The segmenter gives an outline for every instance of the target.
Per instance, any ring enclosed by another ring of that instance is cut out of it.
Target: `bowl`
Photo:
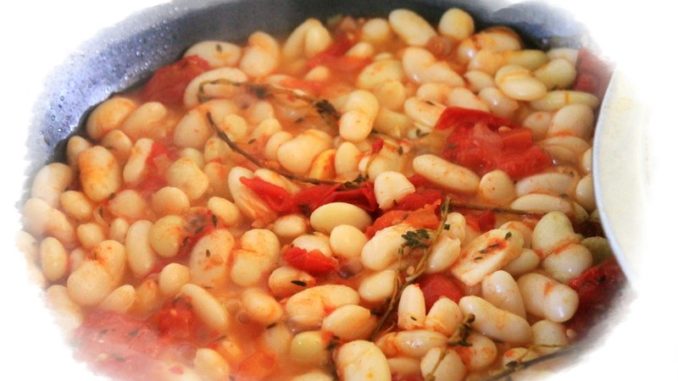
[[[113,93],[123,91],[144,81],[154,69],[177,59],[188,46],[200,40],[218,38],[236,42],[242,41],[253,31],[260,29],[272,34],[284,35],[310,15],[323,20],[337,14],[366,16],[385,15],[390,10],[403,7],[411,9],[434,21],[450,6],[462,7],[474,16],[480,28],[492,25],[507,25],[518,31],[527,42],[537,48],[561,46],[577,47],[592,44],[585,28],[570,15],[563,11],[541,3],[523,3],[510,5],[486,1],[410,1],[398,0],[377,2],[301,0],[279,1],[250,0],[246,1],[179,1],[150,8],[133,15],[112,27],[105,29],[81,46],[51,73],[34,108],[34,118],[29,129],[28,147],[30,162],[27,168],[29,180],[38,168],[46,162],[63,158],[65,138],[76,132],[90,109]],[[605,185],[611,182],[605,179],[606,165],[618,151],[597,143],[595,164],[598,197],[604,201],[613,196],[607,196]],[[603,221],[608,232],[616,233],[624,228],[616,228],[619,217],[611,217],[618,206],[610,206],[604,213]],[[614,233],[610,236],[619,254],[624,255],[624,242]],[[585,343],[588,347],[612,330],[610,324],[606,324],[594,341]],[[602,109],[614,108],[607,99]],[[622,80],[615,77],[613,88]],[[631,273],[629,263],[624,266]]]

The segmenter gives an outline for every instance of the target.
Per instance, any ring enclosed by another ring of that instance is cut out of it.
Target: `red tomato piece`
[[[529,149],[533,144],[532,131],[526,128],[513,128],[513,129],[506,131],[499,132],[502,142],[502,147],[505,151],[509,150],[513,151]]]
[[[339,185],[331,185],[322,184],[318,185],[312,186],[303,189],[294,195],[294,203],[300,207],[302,211],[309,213],[321,206],[332,201],[326,201],[332,198],[332,194],[339,188]]]
[[[146,164],[148,168],[147,172],[143,179],[136,187],[143,195],[149,195],[167,185],[167,182],[164,175],[165,169],[169,164],[170,161],[176,159],[177,154],[175,150],[169,148],[164,144],[158,141],[154,141],[152,145],[151,150],[146,160]]]
[[[345,33],[335,38],[335,42],[322,52],[321,52],[310,58],[307,62],[307,67],[312,68],[322,65],[328,67],[330,70],[346,72],[354,72],[366,66],[372,60],[368,59],[355,57],[345,56],[345,54],[355,43],[354,39],[349,38]]]
[[[296,208],[292,195],[285,189],[277,185],[268,182],[256,177],[251,178],[241,177],[240,180],[245,186],[254,192],[274,211],[288,213],[293,212]]]
[[[183,100],[184,92],[188,84],[197,76],[210,69],[208,62],[198,56],[188,56],[172,64],[159,68],[145,85],[141,92],[142,98],[146,101],[157,101],[167,105],[176,106],[183,104]]]
[[[372,153],[375,154],[379,152],[383,148],[384,144],[384,140],[380,138],[375,138],[372,144]]]
[[[437,189],[427,188],[420,187],[413,193],[409,194],[396,203],[393,209],[404,210],[415,210],[423,207],[429,204],[440,203],[444,197],[443,192]]]
[[[513,179],[520,179],[540,172],[553,165],[553,162],[550,156],[541,148],[537,146],[533,146],[527,150],[516,153],[507,153],[502,155],[501,159],[497,164],[496,168],[504,171]]]
[[[495,213],[491,211],[482,211],[484,212],[476,213],[478,212],[464,214],[465,220],[466,218],[466,223],[479,232],[483,233],[494,228],[495,224]]]
[[[328,202],[346,202],[352,204],[361,208],[368,212],[373,212],[378,210],[378,206],[374,192],[373,184],[368,182],[363,182],[358,188],[350,189],[340,189],[335,191]]]
[[[154,379],[157,374],[160,364],[156,361],[161,351],[161,346],[166,345],[160,339],[156,332],[144,322],[125,315],[106,311],[94,310],[86,315],[84,322],[76,331],[74,337],[75,356],[80,359],[92,365],[96,369],[116,379],[137,380],[143,380]]]
[[[490,129],[495,130],[502,126],[510,127],[512,124],[510,120],[498,117],[484,111],[469,109],[458,107],[447,107],[437,121],[435,128],[439,130],[464,128],[470,128],[479,123],[484,124]]]
[[[602,316],[609,308],[614,298],[622,289],[626,279],[620,267],[614,258],[610,258],[599,264],[588,269],[583,273],[569,282],[569,286],[577,292],[579,297],[579,307],[573,318],[567,324],[568,327],[574,329],[579,335],[584,336],[588,331]]]
[[[284,252],[283,257],[291,266],[314,275],[324,275],[335,270],[339,263],[334,258],[326,256],[318,250],[307,251],[307,250],[294,246],[290,246]]]
[[[427,312],[431,307],[440,297],[446,297],[458,303],[460,299],[464,296],[463,289],[450,277],[440,274],[430,274],[422,277],[419,281],[419,285],[424,295]]]
[[[238,367],[235,379],[238,381],[260,381],[268,379],[268,377],[274,373],[278,364],[277,357],[273,354],[262,352],[256,352],[243,360]]]
[[[413,211],[407,210],[391,210],[385,213],[376,219],[373,224],[366,229],[366,236],[371,237],[378,231],[390,226],[402,223],[406,223],[415,228],[437,229],[439,222],[439,218],[436,213],[436,209],[440,205],[440,201],[435,203],[426,205],[422,208]]]
[[[179,298],[168,301],[154,316],[153,319],[158,328],[159,332],[162,336],[178,339],[190,340],[195,338],[197,325],[196,318],[191,305],[188,301],[183,298]]]

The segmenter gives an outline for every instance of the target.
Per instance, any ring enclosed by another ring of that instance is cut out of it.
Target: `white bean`
[[[130,310],[134,304],[136,297],[136,291],[132,285],[126,284],[115,289],[97,306],[102,309],[123,314]]]
[[[387,108],[391,110],[401,110],[407,95],[407,91],[402,82],[394,80],[388,80],[377,85],[373,90],[374,94],[378,100],[381,108]],[[376,127],[376,118],[375,120],[375,129]]]
[[[547,213],[556,211],[558,212],[573,214],[573,206],[568,200],[561,197],[545,194],[538,194],[532,193],[517,198],[511,203],[510,207],[514,209],[536,213]]]
[[[53,236],[67,246],[73,244],[76,238],[73,226],[64,214],[60,210],[50,207],[43,199],[31,198],[24,204],[22,211],[22,222],[27,232],[37,237],[45,235]]]
[[[471,325],[473,328],[490,337],[499,340],[515,344],[526,344],[532,341],[532,332],[530,326],[524,318],[507,311],[498,308],[481,298],[474,296],[464,296],[459,303],[459,307],[465,315],[472,315],[476,316]]]
[[[565,59],[573,65],[577,65],[576,64],[578,56],[578,50],[571,48],[554,48],[547,51],[548,58],[552,60],[556,59],[561,58]]]
[[[67,140],[66,153],[67,162],[72,168],[76,169],[79,154],[93,145],[90,142],[83,138],[79,136],[73,136]]]
[[[263,77],[274,71],[278,66],[280,58],[280,48],[277,41],[271,35],[258,31],[248,37],[248,44],[245,48],[239,66],[242,71],[249,76],[254,78]]]
[[[203,288],[194,284],[188,283],[181,287],[181,294],[190,298],[190,302],[199,319],[203,321],[208,327],[222,334],[228,327],[229,323],[228,314],[216,298]]]
[[[380,337],[376,343],[386,356],[391,357],[402,355],[410,357],[421,358],[432,348],[444,348],[447,344],[448,340],[447,336],[437,332],[426,330],[411,330],[407,331],[390,332]]]
[[[535,70],[548,62],[548,57],[542,50],[528,49],[523,50],[515,51],[508,51],[503,54],[506,60],[506,64],[517,65],[522,66],[530,70]]]
[[[427,261],[426,273],[436,273],[447,269],[458,259],[461,252],[461,241],[456,238],[451,238],[448,236],[441,236],[432,247],[430,256],[428,262]]]
[[[62,163],[50,163],[41,168],[36,174],[31,187],[31,197],[43,199],[46,203],[52,207],[57,207],[59,203],[59,197],[73,181],[74,175],[73,170],[68,166]]]
[[[496,205],[505,205],[511,202],[516,196],[516,188],[511,178],[504,171],[498,170],[492,170],[481,177],[478,187],[478,193],[480,197],[487,201]]]
[[[367,238],[361,230],[351,225],[338,225],[331,230],[329,241],[330,247],[333,253],[344,258],[355,258],[360,256],[362,249],[367,242]]]
[[[575,136],[584,139],[590,139],[593,131],[595,117],[591,107],[583,104],[573,104],[563,107],[554,114],[551,125],[548,130],[548,136],[569,135]]]
[[[230,277],[233,282],[244,287],[253,286],[257,284],[273,266],[271,259],[261,252],[250,250],[236,249],[233,253],[234,258],[230,273]]]
[[[106,149],[100,146],[95,146],[82,152],[78,157],[78,165],[80,172],[80,180],[83,191],[89,199],[98,202],[104,200],[117,191],[122,186],[121,171],[120,167],[114,156]]]
[[[372,223],[371,217],[362,209],[352,204],[341,202],[333,202],[322,206],[314,210],[310,217],[310,224],[315,230],[326,233],[330,233],[332,229],[339,225],[350,225],[363,230]]]
[[[126,255],[125,248],[119,241],[107,240],[101,242],[91,250],[90,254],[97,262],[103,266],[110,276],[114,285],[120,284],[126,272]]]
[[[327,30],[320,21],[314,18],[310,18],[298,26],[288,37],[283,46],[282,51],[283,56],[289,60],[303,56],[309,58],[326,49],[331,44],[332,40],[331,36]]]
[[[441,333],[447,336],[453,335],[458,329],[464,318],[463,314],[457,304],[449,298],[443,296],[438,299],[431,307],[426,317],[424,328]]]
[[[349,94],[347,99],[341,110],[343,113],[339,121],[339,134],[344,139],[355,143],[364,140],[371,132],[379,107],[379,103],[377,99],[371,92],[364,90],[355,90]]]
[[[384,301],[392,295],[396,284],[396,273],[392,270],[384,270],[368,276],[363,279],[358,290],[360,297],[364,300],[368,302],[376,303]]]
[[[505,310],[526,319],[526,314],[521,294],[516,282],[508,272],[499,270],[493,273],[484,278],[482,282],[482,297],[499,309]]]
[[[438,30],[442,35],[453,38],[458,41],[465,39],[472,35],[475,29],[474,19],[468,13],[461,9],[457,8],[451,8],[444,13],[441,18],[438,25]]]
[[[493,229],[477,237],[463,248],[461,255],[457,262],[452,266],[452,273],[459,279],[467,285],[472,286],[480,283],[485,276],[500,269],[520,255],[523,245],[523,239],[521,234],[515,230],[507,229]]]
[[[188,267],[189,265],[191,276],[191,281],[200,286],[212,288],[217,288],[223,286],[227,280],[228,268],[228,264],[232,249],[235,243],[233,237],[229,231],[225,229],[216,229],[203,237],[196,243],[191,252]]]
[[[158,280],[158,284],[161,291],[165,296],[172,297],[176,296],[180,291],[182,287],[190,281],[190,271],[188,267],[177,263],[170,263],[163,268],[160,272]]]
[[[468,347],[458,347],[460,352],[464,354],[464,358],[469,359],[468,363],[465,364],[469,371],[476,371],[484,369],[491,365],[495,360],[498,352],[496,344],[489,338],[483,335],[473,332],[467,337],[466,341],[471,345]]]
[[[520,255],[516,258],[507,264],[503,269],[515,277],[519,276],[532,271],[536,269],[539,265],[541,259],[539,255],[534,251],[530,249],[523,249]]]
[[[443,105],[436,103],[419,99],[415,97],[407,99],[404,104],[404,112],[414,123],[417,128],[418,134],[432,131],[445,108]]]
[[[312,129],[304,131],[292,139],[282,143],[279,147],[276,154],[278,162],[286,169],[297,174],[305,174],[310,168],[314,159],[317,155],[331,147],[331,137],[323,131]]]
[[[420,361],[421,360],[402,356],[404,357],[392,357],[387,359],[392,375],[397,376],[415,376],[420,374]]]
[[[543,257],[551,253],[572,243],[578,243],[582,238],[574,232],[571,222],[566,215],[560,212],[551,212],[544,215],[535,226],[532,237],[532,248]]]
[[[386,358],[384,354],[374,343],[362,340],[357,340],[345,344],[340,347],[336,355],[336,362],[338,374],[343,381],[362,381],[366,380],[377,381],[387,381],[391,380],[391,372]]]
[[[171,187],[164,187],[155,192],[151,198],[151,206],[154,212],[159,215],[168,215],[173,214],[178,215],[183,213],[188,210],[190,206],[190,202],[187,196],[181,189],[175,187]]]
[[[192,56],[193,55],[198,56],[208,62],[211,67],[235,66],[239,60],[241,55],[241,48],[237,45],[225,41],[209,40],[201,41],[193,45],[184,53],[184,57]]]
[[[516,192],[518,196],[523,196],[532,193],[544,193],[556,196],[563,195],[572,195],[577,181],[576,173],[569,173],[547,172],[526,177],[518,181],[515,185]]]
[[[200,376],[202,380],[211,381],[219,381],[228,379],[230,375],[230,367],[223,357],[215,350],[207,348],[200,348],[196,350],[193,365],[196,371]]]
[[[462,77],[453,70],[446,61],[438,61],[433,54],[424,48],[411,47],[404,50],[402,60],[404,72],[410,80],[416,83],[427,83],[431,82],[447,84],[453,87],[462,86],[464,83]]]
[[[447,95],[446,104],[449,106],[461,107],[463,108],[482,111],[489,112],[490,110],[487,104],[481,99],[469,90],[463,87],[458,87],[450,90]]]
[[[92,217],[93,206],[91,202],[82,192],[76,191],[64,191],[59,198],[59,204],[66,215],[82,223]]]
[[[128,230],[125,241],[125,245],[127,253],[127,261],[130,269],[137,278],[142,278],[148,274],[154,267],[157,260],[156,255],[150,244],[149,233],[152,227],[153,223],[146,220],[140,220],[133,223]]]
[[[589,250],[584,246],[577,244],[571,244],[558,251],[550,254],[545,258],[542,265],[547,274],[558,281],[566,283],[581,274],[593,264],[593,258]]]
[[[478,93],[482,90],[486,88],[495,88],[494,78],[489,74],[481,71],[473,70],[465,72],[464,77],[468,83],[469,87],[473,92]]]
[[[95,223],[86,223],[79,225],[76,229],[76,234],[79,241],[82,247],[86,249],[90,249],[94,247],[105,239],[105,234],[102,228],[99,224]]]
[[[536,111],[529,114],[523,121],[523,126],[530,129],[532,132],[533,137],[535,141],[542,140],[546,135],[549,128],[551,124],[552,119],[552,115],[550,112],[542,111]]]
[[[351,142],[343,142],[338,147],[335,154],[335,161],[334,163],[335,171],[338,176],[356,173],[358,169],[358,164],[362,155],[361,151]]]
[[[418,285],[412,284],[405,287],[402,292],[399,302],[397,315],[398,327],[402,329],[407,330],[422,328],[424,325],[426,314],[426,310],[423,293]]]
[[[291,340],[289,352],[289,357],[294,363],[310,366],[324,366],[329,360],[329,353],[327,349],[329,338],[320,331],[307,331],[296,334]]]
[[[386,59],[373,62],[362,69],[356,80],[356,87],[363,89],[374,90],[380,85],[391,82],[401,83],[405,76],[401,62],[397,60]]]
[[[238,225],[241,221],[241,215],[239,210],[236,205],[232,202],[224,198],[218,197],[212,197],[207,201],[207,206],[211,213],[215,215],[224,225],[229,226],[233,226]]]
[[[132,141],[125,133],[119,130],[112,130],[107,133],[101,140],[100,144],[110,150],[112,153],[121,164],[126,162],[131,152],[134,143]]]
[[[95,261],[87,260],[71,273],[67,280],[68,294],[73,301],[82,306],[92,306],[96,305],[106,298],[113,289],[114,285],[112,278],[101,264]]]
[[[206,142],[212,134],[212,130],[208,124],[208,121],[204,112],[200,109],[196,108],[191,110],[183,116],[174,129],[173,136],[173,143],[179,147],[184,147],[203,148]]]
[[[569,342],[566,332],[566,328],[561,324],[547,320],[541,320],[532,325],[533,338],[533,343],[538,353],[545,354],[551,353],[567,345]]]
[[[382,18],[371,18],[364,23],[362,27],[362,31],[361,38],[369,42],[376,44],[380,44],[385,42],[389,40],[392,36],[392,31],[388,21]]]
[[[539,111],[555,111],[569,104],[584,104],[594,109],[598,107],[601,101],[594,95],[586,92],[570,90],[555,90],[547,93],[542,97],[530,102],[530,107]]]
[[[527,312],[538,317],[543,317],[554,322],[564,322],[568,320],[573,316],[577,309],[579,302],[578,293],[569,287],[538,273],[529,273],[520,277],[517,282],[523,298]]]
[[[143,104],[129,114],[120,128],[131,140],[136,140],[141,137],[151,137],[158,134],[164,130],[164,122],[168,115],[168,110],[161,102],[148,102]]]
[[[238,69],[226,67],[212,70],[203,73],[194,78],[187,86],[185,90],[183,99],[185,107],[189,109],[199,104],[201,99],[199,97],[201,86],[203,95],[209,96],[220,95],[219,92],[224,93],[223,88],[225,87],[217,84],[213,85],[203,85],[212,81],[225,80],[233,82],[242,82],[247,81],[247,75]]]
[[[425,379],[432,378],[438,381],[462,381],[466,374],[466,368],[460,356],[453,350],[446,350],[439,348],[431,348],[424,356],[421,360],[420,370],[422,375]]]
[[[364,307],[356,305],[347,305],[339,307],[323,319],[322,331],[329,332],[343,340],[349,341],[358,339],[367,338],[376,325],[376,319],[368,309]]]
[[[278,323],[268,326],[261,336],[261,342],[265,349],[268,351],[281,356],[287,355],[289,351],[292,338],[292,333],[285,323]]]
[[[282,266],[275,269],[270,275],[268,279],[268,286],[272,294],[277,297],[286,297],[300,291],[306,287],[311,287],[315,286],[315,279],[309,274],[295,268],[286,266]]]
[[[284,216],[283,216],[274,221],[272,229],[275,234],[282,238],[287,239],[291,238],[293,239],[305,233],[306,233],[309,224],[307,220],[303,215],[297,214],[289,214]]]
[[[125,183],[131,185],[135,185],[142,181],[146,176],[149,169],[147,162],[154,144],[153,140],[146,138],[142,138],[137,140],[132,148],[131,152],[122,172],[122,176]]]
[[[361,254],[361,263],[368,269],[377,271],[385,269],[397,259],[399,251],[405,241],[402,237],[407,231],[412,229],[409,225],[403,224],[398,224],[379,230],[363,247]]]
[[[250,288],[242,291],[241,298],[243,308],[249,318],[264,326],[268,326],[280,320],[283,315],[283,310],[281,305],[271,296],[262,290],[254,288]]]
[[[149,208],[143,196],[138,191],[131,189],[125,189],[115,194],[115,196],[109,201],[108,208],[113,216],[123,218],[130,222],[147,217]]]
[[[229,189],[235,203],[243,214],[250,219],[264,223],[270,222],[275,218],[275,214],[264,201],[260,199],[257,195],[243,184],[240,180],[241,177],[254,178],[252,171],[242,167],[233,167],[228,174],[228,183]]]
[[[574,65],[564,58],[557,58],[550,61],[541,67],[534,71],[534,76],[546,85],[547,89],[554,89],[552,88],[563,89],[570,87],[573,83],[576,77],[577,73]]]
[[[430,181],[445,188],[464,193],[472,193],[477,190],[480,180],[477,175],[470,170],[461,166],[449,162],[435,155],[429,154],[424,154],[414,158],[412,165],[415,172]]]
[[[314,159],[312,164],[309,170],[308,175],[310,178],[326,180],[333,179],[335,178],[335,173],[334,166],[336,151],[335,149],[329,149],[322,152]]]
[[[291,325],[300,329],[312,329],[321,327],[322,321],[329,312],[339,307],[346,305],[359,304],[359,298],[358,293],[349,286],[331,284],[308,288],[295,294],[288,299],[285,308],[288,316],[288,320]]]
[[[95,140],[99,139],[112,129],[119,128],[122,123],[137,107],[135,102],[127,98],[115,96],[99,104],[91,113],[87,120],[86,129],[88,136]]]
[[[415,187],[401,172],[387,171],[379,174],[375,179],[374,186],[375,196],[379,205],[379,208],[385,210],[391,208],[396,203],[408,194],[415,192]]]
[[[484,101],[488,105],[490,113],[506,118],[511,118],[515,112],[519,109],[520,106],[518,102],[506,96],[499,90],[493,87],[487,87],[480,90],[478,97]]]
[[[390,12],[389,17],[389,22],[392,29],[400,38],[404,42],[409,45],[416,46],[424,46],[428,42],[430,38],[435,36],[436,32],[426,20],[414,12],[406,9],[397,9]]]
[[[579,204],[581,204],[586,210],[591,211],[596,208],[596,204],[593,183],[592,175],[589,173],[580,180],[577,184],[575,191],[575,198]]]
[[[52,237],[43,238],[39,248],[40,262],[44,276],[48,280],[53,282],[58,280],[65,276],[68,270],[68,254],[60,241]]]
[[[167,169],[166,176],[168,185],[181,189],[190,200],[198,200],[207,191],[209,184],[209,179],[201,169],[189,158],[179,158]]]

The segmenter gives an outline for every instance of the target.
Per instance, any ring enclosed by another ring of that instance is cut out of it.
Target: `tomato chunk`
[[[440,223],[439,218],[436,213],[436,210],[440,203],[441,202],[434,202],[414,211],[406,210],[392,210],[385,213],[374,221],[375,222],[366,229],[366,235],[371,238],[378,231],[391,226],[402,223],[405,223],[415,228],[436,229]]]
[[[485,211],[481,212],[476,212],[468,213],[464,214],[465,219],[467,224],[477,231],[483,233],[494,228],[495,224],[495,213],[491,211]]]
[[[141,92],[142,98],[146,101],[157,101],[167,105],[176,106],[183,104],[183,100],[184,92],[191,80],[211,68],[208,62],[198,56],[187,56],[172,64],[159,68],[153,75],[143,88]]]
[[[178,339],[195,339],[197,324],[196,318],[191,305],[188,301],[183,298],[178,298],[169,301],[156,313],[153,320],[157,325],[160,335]]]
[[[338,264],[335,258],[326,256],[321,252],[317,250],[308,251],[302,248],[291,246],[285,250],[283,256],[284,260],[288,262],[291,266],[314,275],[324,275],[337,269]]]
[[[321,52],[310,58],[307,62],[307,67],[312,68],[320,65],[325,66],[334,71],[349,72],[355,72],[370,63],[371,59],[347,56],[345,54],[355,43],[356,38],[352,38],[345,34],[341,34],[335,38],[335,42],[322,52]]]
[[[240,181],[251,190],[255,192],[272,210],[279,212],[290,212],[294,211],[295,207],[293,198],[287,190],[277,185],[268,182],[256,177],[251,178],[241,177]]]
[[[272,354],[263,352],[256,352],[243,360],[240,364],[237,370],[235,379],[239,381],[256,381],[265,380],[275,372],[278,362],[276,356]]]
[[[431,306],[441,297],[446,297],[458,303],[460,299],[464,296],[463,290],[457,282],[450,277],[440,274],[432,274],[423,276],[419,282],[419,285],[424,295],[427,310],[430,310]]]

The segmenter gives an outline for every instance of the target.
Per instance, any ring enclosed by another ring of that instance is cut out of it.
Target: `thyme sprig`
[[[585,350],[581,345],[573,345],[564,349],[544,355],[535,358],[527,361],[514,361],[510,362],[506,369],[483,380],[484,381],[493,381],[506,380],[510,379],[511,375],[516,372],[533,366],[548,360],[569,355],[575,353]]]

